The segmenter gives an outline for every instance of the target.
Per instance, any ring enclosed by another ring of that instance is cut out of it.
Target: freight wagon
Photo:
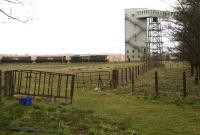
[[[108,62],[107,56],[109,55],[75,55],[70,57],[71,58],[70,62],[74,63],[75,62]]]
[[[8,56],[3,56],[1,62],[4,63],[32,63],[32,61],[31,56],[22,56],[24,57],[16,56],[18,57],[14,56],[16,57]]]
[[[37,63],[53,62],[64,63],[66,63],[67,62],[66,57],[67,56],[38,56],[35,61]]]

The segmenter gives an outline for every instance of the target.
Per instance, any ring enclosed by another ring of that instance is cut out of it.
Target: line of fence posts
[[[139,65],[127,68],[123,68],[119,70],[115,69],[116,70],[112,70],[112,71],[111,88],[116,89],[119,85],[125,83],[123,82],[128,83],[129,81],[127,80],[130,80],[130,82],[132,85],[132,91],[134,91],[134,87],[135,83],[134,85],[135,78],[136,78],[140,75],[152,69],[154,66],[152,62],[146,62],[144,63],[143,63]],[[120,73],[121,77],[120,77],[121,82],[119,82],[119,73]],[[120,70],[121,72],[119,72]]]
[[[146,62],[142,64],[137,66],[132,67],[131,78],[131,82],[132,92],[134,92],[135,86],[135,78],[136,78],[140,75],[148,71],[149,70],[151,70],[150,66],[151,68],[152,66],[151,65],[153,64]]]
[[[125,79],[126,83],[128,82],[128,76],[130,81],[131,79],[132,85],[132,90],[134,90],[134,79],[138,77],[138,76],[146,71],[146,72],[152,68],[152,64],[150,62],[146,63],[148,62],[141,64],[137,66],[135,66],[131,68],[129,67],[130,68],[125,68],[125,70],[122,69],[122,74],[123,74],[124,71],[125,73],[125,78],[124,79],[123,76],[122,77],[122,82]],[[9,86],[13,80],[9,80],[12,78],[10,74],[12,73],[10,72],[6,72],[5,70],[4,75],[4,92],[2,94],[2,71],[0,71],[0,97],[1,99],[1,95],[4,93],[5,96],[12,95],[12,86]],[[116,89],[118,87],[119,83],[119,71],[117,70],[113,70],[112,83],[112,88]],[[83,73],[82,76],[83,78]],[[129,76],[128,74],[129,72]],[[84,82],[84,79],[83,80]]]
[[[116,89],[120,84],[123,84],[123,82],[128,83],[128,81],[129,79],[132,87],[132,92],[134,92],[135,88],[135,78],[136,78],[140,75],[154,68],[156,63],[150,62],[146,62],[139,65],[135,66],[134,66],[131,68],[123,68],[120,70],[121,72],[121,78],[119,81],[119,70],[118,69],[112,70],[112,77],[111,81],[110,86],[112,89]],[[156,96],[159,96],[159,82],[158,71],[155,71],[155,92]],[[186,74],[184,71],[183,76],[183,97],[185,97],[187,96],[186,83]],[[121,83],[120,81],[121,79]],[[124,75],[126,76],[123,76]]]

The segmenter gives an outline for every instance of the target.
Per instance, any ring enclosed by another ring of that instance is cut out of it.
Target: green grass
[[[150,95],[155,96],[155,71],[159,72],[158,73],[158,88],[160,95],[163,98],[161,99],[166,98],[166,100],[182,98],[183,96],[183,72],[186,72],[186,89],[188,97],[189,98],[193,99],[195,98],[200,99],[200,85],[195,85],[194,80],[195,82],[194,77],[191,77],[190,73],[190,69],[184,65],[180,65],[180,63],[179,62],[177,66],[170,67],[167,65],[164,67],[156,68],[135,79],[135,87],[134,92],[137,94],[146,95]],[[127,85],[126,84],[125,89],[131,89],[131,85]],[[121,88],[124,89],[124,87]]]
[[[73,105],[67,105],[61,102],[53,102],[46,99],[40,99],[34,100],[32,106],[24,106],[20,105],[18,99],[3,98],[2,102],[0,104],[0,135],[23,135],[40,134],[48,135],[52,134],[65,135],[133,135],[134,132],[137,135],[200,135],[200,100],[197,98],[188,97],[184,99],[180,96],[176,96],[172,98],[163,95],[159,98],[154,96],[153,85],[153,80],[154,70],[153,70],[139,77],[136,81],[136,91],[132,94],[130,87],[124,87],[114,90],[103,89],[102,91],[96,91],[93,89],[75,89]],[[172,68],[169,70],[165,68],[158,69],[162,84],[160,87],[162,91],[171,90],[171,88],[177,89],[177,83],[173,83],[177,78],[173,80],[172,75],[178,77],[182,70],[170,67]],[[9,127],[30,127],[39,130],[39,133],[15,132],[4,129]]]
[[[200,123],[200,102],[196,101],[188,103],[187,100],[180,99],[181,104],[168,103],[151,97],[147,98],[135,95],[127,91],[109,91],[99,92],[88,90],[80,90],[76,92],[73,105],[66,105],[59,102],[51,102],[44,100],[34,100],[32,106],[21,106],[17,99],[3,99],[0,110],[0,126],[9,127],[31,127],[40,131],[38,134],[55,134],[78,135],[130,135],[133,131],[138,135],[170,135],[199,135],[200,131],[199,127]],[[4,135],[11,134],[32,134],[25,132],[13,132],[1,129],[0,134]]]

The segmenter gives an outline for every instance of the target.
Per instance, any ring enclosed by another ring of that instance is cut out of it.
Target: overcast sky
[[[66,53],[81,54],[108,53],[124,53],[124,8],[144,8],[164,10],[169,10],[170,6],[160,0],[39,0],[34,0],[34,2],[23,5],[17,6],[21,8],[13,9],[11,13],[14,15],[22,15],[26,16],[27,14],[35,20],[28,22],[28,24],[24,24],[14,21],[10,21],[4,22],[5,18],[0,12],[0,54],[62,54]],[[4,9],[9,9],[9,5],[2,5]],[[164,0],[171,4],[175,0]],[[33,10],[27,9],[31,6]],[[20,11],[15,11],[16,9],[20,9]],[[23,16],[19,16],[24,20]]]

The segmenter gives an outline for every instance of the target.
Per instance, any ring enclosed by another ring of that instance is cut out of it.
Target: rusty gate
[[[76,73],[76,86],[77,88],[92,87],[97,87],[104,88],[109,86],[110,88],[111,74],[109,71],[95,71],[93,72],[82,72]]]
[[[58,98],[64,98],[66,102],[69,100],[71,104],[72,102],[74,90],[75,76],[74,74],[68,74],[49,72],[42,71],[28,70],[14,70],[10,71],[5,71],[4,76],[4,95],[10,96],[17,95],[26,95],[33,96],[33,98],[38,97],[43,97],[52,98],[55,100]]]

